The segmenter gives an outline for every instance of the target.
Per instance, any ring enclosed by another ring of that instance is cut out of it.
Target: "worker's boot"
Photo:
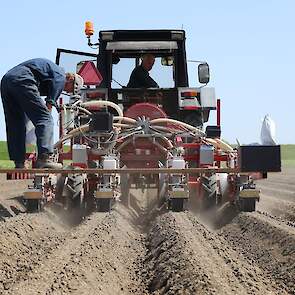
[[[25,168],[24,161],[14,161],[15,165],[15,168],[20,169],[24,169]]]
[[[60,169],[62,168],[62,164],[60,163],[54,162],[53,158],[48,154],[45,154],[45,153],[38,156],[35,166],[35,168],[41,168],[56,169]]]

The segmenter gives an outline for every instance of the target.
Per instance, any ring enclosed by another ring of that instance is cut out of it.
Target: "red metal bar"
[[[198,148],[200,145],[200,143],[184,143],[182,146],[185,148]]]
[[[199,155],[198,154],[196,155],[185,155],[183,158],[188,161],[195,161],[199,162]]]
[[[66,160],[72,160],[72,153],[70,152],[64,152],[60,154],[59,155],[61,161]]]
[[[220,161],[218,162],[223,161],[228,161],[228,155],[214,155],[214,160],[216,161]]]
[[[162,158],[161,155],[153,154],[155,155],[148,155],[140,154],[142,155],[128,154],[122,154],[120,158],[123,161],[131,161],[129,162],[136,161],[144,162],[151,161],[157,161],[161,159]]]
[[[6,176],[6,180],[23,180],[32,179],[34,178],[34,174],[28,173],[19,173],[14,172],[10,173],[7,173]]]
[[[154,174],[163,173],[172,174],[207,173],[236,173],[241,172],[236,168],[222,168],[212,167],[210,168],[186,168],[182,169],[170,168],[135,168],[113,169],[87,168],[79,169],[79,173],[94,174],[102,174],[100,175],[113,173],[124,174],[124,173],[131,174]],[[77,173],[77,169],[72,168],[58,169],[41,168],[17,169],[0,168],[0,173],[37,173],[52,174],[56,173],[65,174],[73,174]]]
[[[196,110],[200,109],[200,107],[194,106],[184,106],[183,109],[186,110]]]

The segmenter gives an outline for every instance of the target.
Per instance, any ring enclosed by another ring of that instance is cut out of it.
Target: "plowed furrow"
[[[263,185],[259,184],[258,186],[261,190],[263,194],[269,195],[274,197],[278,199],[279,200],[286,200],[291,202],[295,202],[295,191],[293,190],[284,189],[276,187],[272,187],[265,185]]]
[[[260,201],[257,205],[257,208],[259,211],[263,211],[282,219],[285,219],[286,221],[295,222],[295,202],[290,202],[286,201],[273,197],[263,194],[262,193]]]
[[[159,217],[151,230],[149,237],[149,254],[147,260],[150,271],[150,282],[149,287],[152,294],[266,294],[277,294],[278,290],[264,274],[259,268],[254,266],[243,258],[235,251],[221,238],[200,223],[196,217],[189,213],[168,213]]]
[[[271,174],[267,181],[263,180],[262,187],[267,194],[263,193],[257,212],[241,213],[233,206],[226,204],[217,210],[200,215],[189,212],[174,213],[165,211],[164,205],[159,210],[156,190],[143,191],[135,189],[131,190],[131,208],[126,208],[118,202],[111,213],[93,213],[77,226],[65,225],[65,212],[60,208],[54,212],[48,206],[45,213],[16,215],[24,210],[15,197],[20,196],[27,183],[13,182],[4,181],[0,197],[0,231],[0,294],[20,294],[24,295],[41,294],[164,294],[295,294],[295,237],[293,185],[284,186],[285,177]],[[268,181],[278,181],[279,185],[273,184],[268,186]]]
[[[133,267],[141,254],[144,252],[138,244],[142,244],[141,237],[139,232],[130,227],[130,216],[121,217],[119,211],[115,211],[110,214],[106,213],[94,213],[82,224],[76,228],[66,232],[63,240],[49,248],[43,256],[39,257],[38,262],[32,265],[25,275],[19,277],[7,290],[7,294],[24,294],[23,290],[28,294],[72,294],[73,292],[77,294],[118,294],[124,291],[132,290],[136,293],[142,294],[142,283],[136,276]]]
[[[275,218],[256,212],[257,213],[241,213],[229,224],[220,231],[220,235],[225,238],[228,243],[235,249],[243,255],[247,260],[256,265],[283,290],[292,294],[294,294],[295,286],[294,282],[295,272],[295,229],[284,222],[280,222]]]

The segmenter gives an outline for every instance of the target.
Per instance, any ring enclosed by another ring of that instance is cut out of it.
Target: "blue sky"
[[[97,1],[58,0],[42,1],[32,0],[18,1],[2,1],[0,24],[1,48],[0,77],[9,69],[22,61],[36,57],[44,57],[54,60],[57,47],[90,52],[95,52],[88,47],[83,31],[85,20],[93,20],[97,35],[100,29],[155,29],[168,28],[185,29],[187,34],[187,56],[191,59],[207,60],[210,65],[211,73],[210,86],[215,86],[217,95],[222,99],[222,130],[224,139],[234,143],[237,138],[243,143],[259,142],[261,121],[265,114],[270,114],[276,124],[276,138],[279,143],[295,143],[295,96],[293,88],[295,84],[295,0],[283,0],[237,1],[231,0],[217,1],[185,1],[147,1],[145,5],[143,1]],[[0,119],[1,123],[0,140],[6,140],[2,104],[0,110]],[[197,79],[197,69],[190,79]],[[177,2],[182,3],[180,7],[175,6]]]

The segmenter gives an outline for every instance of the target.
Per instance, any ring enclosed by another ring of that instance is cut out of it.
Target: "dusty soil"
[[[261,180],[258,184],[262,191],[262,197],[257,207],[257,211],[252,213],[240,213],[229,205],[225,205],[217,212],[212,212],[205,216],[190,212],[174,213],[155,208],[152,191],[142,193],[140,190],[132,190],[132,207],[128,209],[118,202],[111,213],[93,213],[77,226],[69,225],[66,216],[48,207],[43,213],[35,214],[25,213],[25,209],[21,204],[21,195],[28,183],[27,181],[7,181],[1,177],[0,212],[0,294],[187,294],[295,294],[295,169],[289,169],[280,174],[271,174],[267,180]]]

